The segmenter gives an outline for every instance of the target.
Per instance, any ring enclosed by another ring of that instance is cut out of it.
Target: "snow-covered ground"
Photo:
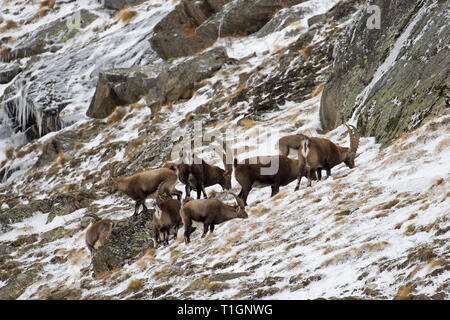
[[[133,298],[136,293],[143,292],[140,298],[241,299],[306,299],[339,297],[392,298],[407,293],[433,295],[444,291],[444,299],[450,299],[449,287],[450,173],[450,115],[448,111],[431,119],[419,128],[401,137],[388,147],[382,149],[372,137],[361,137],[354,170],[342,164],[333,168],[331,177],[307,187],[304,179],[298,192],[294,191],[296,181],[280,189],[280,193],[270,199],[270,188],[253,189],[248,199],[248,220],[235,219],[220,225],[204,239],[200,239],[200,228],[193,234],[189,245],[184,244],[182,227],[177,239],[165,247],[149,250],[137,260],[96,279],[86,269],[90,264],[90,254],[84,243],[85,231],[78,226],[86,208],[55,218],[47,224],[48,214],[36,212],[32,217],[12,225],[13,229],[0,235],[0,243],[14,241],[24,236],[44,233],[63,226],[65,235],[59,239],[30,248],[25,253],[19,250],[12,252],[12,258],[24,265],[41,265],[38,279],[21,294],[19,299],[33,299],[45,297],[48,292],[57,287],[81,289],[81,298]],[[33,199],[46,199],[70,184],[82,185],[87,174],[100,173],[109,162],[130,160],[125,152],[128,144],[145,136],[151,113],[149,108],[123,107],[124,116],[117,121],[87,119],[82,115],[87,109],[92,90],[81,90],[76,105],[69,106],[64,112],[76,122],[58,133],[70,130],[81,133],[93,126],[106,125],[104,131],[79,146],[70,157],[82,163],[73,172],[69,161],[61,164],[50,163],[41,168],[32,168],[43,146],[56,132],[23,146],[30,151],[10,161],[22,166],[2,186],[1,193],[34,194]],[[229,56],[239,59],[257,53],[236,69],[230,65],[224,66],[190,100],[174,104],[165,111],[168,118],[152,123],[160,130],[157,139],[171,130],[213,96],[215,84],[221,83],[225,94],[232,94],[239,86],[238,72],[251,71],[271,57],[274,49],[288,46],[293,39],[285,36],[288,31],[304,28],[307,17],[326,12],[336,1],[307,1],[300,6],[311,6],[311,13],[302,20],[264,38],[219,39],[215,45],[226,45]],[[246,110],[249,106],[245,103],[237,105],[237,110],[222,110],[229,115],[229,121],[203,127],[205,134],[220,129],[232,131],[231,148],[239,151],[238,160],[254,155],[278,154],[276,142],[283,135],[301,132],[310,135],[318,135],[320,94],[302,103],[287,102],[277,110],[266,114],[263,121],[245,121],[242,116],[231,120],[233,112]],[[92,202],[100,216],[119,220],[132,215],[134,204],[127,197],[99,192],[101,199]],[[346,126],[340,126],[323,136],[343,146],[350,145]],[[221,160],[205,146],[200,156],[212,164],[222,166]],[[113,156],[106,161],[101,157],[113,144],[119,145]],[[98,180],[85,187],[94,189],[107,181],[108,177],[100,176]],[[258,71],[262,74],[270,74],[275,67],[269,63]],[[132,280],[142,284],[138,292],[127,289]],[[51,262],[54,256],[64,258],[60,263]],[[240,190],[239,185],[233,176],[233,189]],[[30,200],[28,196],[19,199],[24,205]],[[219,185],[206,190],[221,192]],[[180,182],[176,189],[185,190]],[[88,7],[96,1],[85,1]],[[138,23],[139,16],[130,23]]]

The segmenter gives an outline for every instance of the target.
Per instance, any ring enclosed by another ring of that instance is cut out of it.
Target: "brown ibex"
[[[231,189],[231,181],[233,166],[232,164],[226,164],[226,155],[223,153],[223,161],[225,170],[213,165],[209,164],[202,159],[200,159],[193,155],[192,164],[188,164],[182,163],[177,166],[179,179],[186,187],[186,197],[190,197],[191,190],[197,191],[197,199],[200,199],[202,192],[205,199],[208,197],[204,188],[218,184],[222,187],[223,190],[227,190]]]
[[[168,245],[169,241],[170,231],[174,231],[174,240],[176,239],[179,227],[180,227],[182,222],[180,214],[181,203],[180,200],[173,199],[171,196],[165,193],[162,193],[160,188],[158,188],[158,193],[156,199],[156,206],[153,217],[154,244],[156,248],[158,244],[162,242]]]
[[[94,223],[87,229],[85,237],[85,241],[88,248],[92,254],[94,250],[96,250],[103,246],[106,240],[110,234],[112,229],[118,222],[108,219],[102,219],[95,214],[91,213],[87,213],[85,216],[94,218]]]
[[[274,156],[260,156],[253,158],[245,159],[243,163],[239,163],[234,158],[235,176],[236,180],[238,181],[242,188],[238,196],[243,199],[246,206],[247,204],[247,198],[251,189],[254,187],[260,187],[271,186],[272,190],[271,196],[276,195],[279,191],[279,187],[286,185],[297,179],[299,172],[298,161],[283,155],[278,155]],[[278,162],[278,169],[273,174],[266,174],[263,169],[268,169],[274,162]],[[303,169],[301,173],[302,175],[306,176],[306,171]]]
[[[191,200],[184,203],[181,209],[181,216],[184,226],[184,240],[187,245],[190,241],[190,234],[196,229],[192,227],[192,221],[202,222],[204,227],[202,237],[205,237],[208,231],[213,232],[215,225],[236,218],[248,218],[243,201],[236,194],[229,192],[231,194],[235,197],[237,204],[236,206],[231,206],[224,203],[218,199],[205,199]]]
[[[285,136],[279,139],[278,144],[279,150],[281,155],[288,156],[291,148],[292,149],[298,151],[305,136],[302,134],[295,134],[291,135]]]
[[[136,201],[134,216],[136,215],[141,205],[143,206],[143,213],[147,213],[147,208],[145,205],[145,201],[147,197],[155,198],[158,187],[162,183],[161,191],[171,195],[174,194],[180,199],[182,195],[182,192],[175,189],[175,185],[177,181],[177,170],[175,166],[172,166],[168,168],[163,168],[153,169],[141,172],[128,177],[119,177],[114,180],[112,187],[110,190],[113,193],[120,191],[124,193]]]
[[[315,174],[317,171],[318,179],[319,181],[321,178],[321,170],[324,169],[327,173],[327,179],[331,174],[331,168],[343,162],[350,168],[354,168],[355,164],[354,163],[359,142],[360,137],[357,128],[352,125],[346,125],[350,136],[350,147],[344,147],[338,146],[328,139],[313,137],[305,137],[302,142],[302,145],[298,152],[299,170],[298,182],[295,190],[298,190],[300,185],[301,177],[306,170],[308,181],[308,186],[311,186],[311,173]]]

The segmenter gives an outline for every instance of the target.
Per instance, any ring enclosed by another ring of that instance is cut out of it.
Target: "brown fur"
[[[196,161],[191,164],[181,164],[177,165],[179,181],[186,185],[186,197],[189,197],[192,190],[197,191],[197,199],[201,199],[201,193],[203,193],[204,199],[208,197],[204,188],[218,184],[222,187],[223,190],[227,190],[231,189],[231,178],[233,167],[234,166],[225,164],[225,160],[224,159],[225,170],[213,165],[209,164],[202,159],[196,158]]]
[[[272,190],[271,196],[277,195],[280,186],[284,186],[297,179],[299,172],[298,162],[296,159],[292,159],[284,155],[279,155],[275,156],[262,156],[256,158],[256,162],[246,158],[242,163],[237,163],[236,159],[234,160],[235,174],[236,179],[242,187],[239,197],[244,200],[245,205],[247,205],[247,198],[250,191],[255,185],[266,186],[271,186]],[[272,175],[265,175],[261,174],[261,168],[266,167],[270,167],[270,164],[265,164],[268,160],[272,161],[278,156],[279,166],[278,171]],[[306,171],[302,171],[302,175],[306,176]]]
[[[243,201],[236,195],[230,192],[235,198],[237,202],[237,206],[231,206],[224,203],[218,199],[203,199],[191,200],[183,204],[181,211],[181,216],[184,226],[184,238],[186,244],[190,242],[190,235],[196,228],[192,228],[192,221],[202,222],[204,227],[202,238],[207,235],[208,229],[212,233],[216,224],[219,224],[234,218],[247,218],[248,215],[245,210]]]
[[[87,229],[85,237],[85,242],[92,255],[95,249],[96,250],[103,246],[106,240],[110,234],[112,229],[116,224],[116,222],[109,219],[102,219],[94,214],[90,213],[85,215],[95,219],[95,222]]]
[[[354,168],[355,164],[354,163],[359,142],[359,135],[356,128],[353,126],[347,126],[350,136],[350,147],[342,147],[335,144],[331,141],[327,139],[315,137],[309,137],[305,136],[302,139],[302,144],[298,152],[299,172],[303,173],[306,171],[308,179],[308,186],[311,186],[311,174],[317,173],[319,181],[321,178],[321,170],[326,170],[327,174],[327,179],[331,174],[331,168],[343,162],[350,168]],[[298,190],[300,184],[301,176],[299,174],[296,190]]]
[[[136,201],[135,210],[135,215],[136,215],[141,205],[143,206],[143,212],[146,213],[147,209],[145,202],[146,198],[150,197],[155,198],[158,187],[161,185],[161,192],[169,194],[175,194],[179,198],[181,198],[182,193],[174,188],[177,180],[177,175],[175,167],[163,168],[153,169],[141,172],[128,177],[120,177],[116,178],[113,184],[112,192],[121,191]]]
[[[180,214],[181,202],[178,200],[173,199],[173,198],[166,194],[159,194],[156,199],[156,204],[157,208],[153,214],[154,238],[154,243],[155,247],[162,242],[168,245],[169,239],[169,234],[172,229],[174,232],[174,240],[176,239],[179,227],[181,226],[181,218]]]
[[[300,148],[301,144],[302,141],[305,136],[302,134],[293,134],[295,135],[291,135],[285,136],[279,139],[278,143],[279,149],[281,155],[288,156],[290,151],[290,149],[298,150]]]

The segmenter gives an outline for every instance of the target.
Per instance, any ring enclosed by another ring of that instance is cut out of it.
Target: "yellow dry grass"
[[[139,290],[143,287],[143,283],[142,279],[134,279],[130,281],[126,290],[128,292],[135,292]]]
[[[4,25],[1,27],[0,28],[0,33],[2,33],[11,29],[13,29],[17,28],[18,25],[17,24],[14,20],[6,20]]]
[[[321,93],[324,87],[325,83],[321,83],[311,92],[311,96],[314,97]]]
[[[114,18],[123,22],[126,23],[132,20],[137,14],[137,12],[126,7],[118,11],[114,16]]]

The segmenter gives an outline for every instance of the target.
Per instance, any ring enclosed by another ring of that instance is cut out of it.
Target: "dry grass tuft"
[[[395,300],[403,300],[408,299],[409,296],[412,291],[412,287],[411,286],[407,284],[400,288],[397,294],[394,299]]]
[[[314,97],[321,93],[324,87],[325,83],[320,83],[311,93],[311,97]]]
[[[302,53],[305,58],[308,58],[310,56],[312,49],[316,48],[319,44],[320,43],[315,43],[317,44],[312,44],[308,45],[301,49]]]
[[[449,148],[450,146],[450,137],[447,137],[439,142],[435,148],[436,153],[440,153],[441,152],[445,149]]]
[[[125,116],[126,112],[125,108],[117,107],[113,113],[107,118],[107,124],[110,125],[114,123],[118,122]]]
[[[14,149],[13,147],[9,147],[9,148],[5,150],[5,154],[7,159],[10,160],[14,158]]]
[[[137,12],[133,10],[127,9],[129,8],[124,8],[117,12],[114,16],[114,18],[123,22],[126,23],[133,19],[137,14]]]
[[[14,20],[6,20],[4,26],[0,27],[0,33],[2,33],[8,30],[17,28],[18,25],[17,24]]]
[[[237,123],[237,125],[244,127],[247,130],[258,124],[258,122],[250,119],[244,119],[246,118],[239,120]]]
[[[128,292],[135,292],[139,290],[143,287],[143,281],[140,279],[134,279],[130,281],[126,290]]]
[[[56,164],[61,165],[62,165],[67,162],[67,158],[65,156],[62,152],[59,152],[56,162]]]
[[[0,61],[4,58],[10,53],[11,49],[10,47],[5,47],[7,46],[0,48]]]

